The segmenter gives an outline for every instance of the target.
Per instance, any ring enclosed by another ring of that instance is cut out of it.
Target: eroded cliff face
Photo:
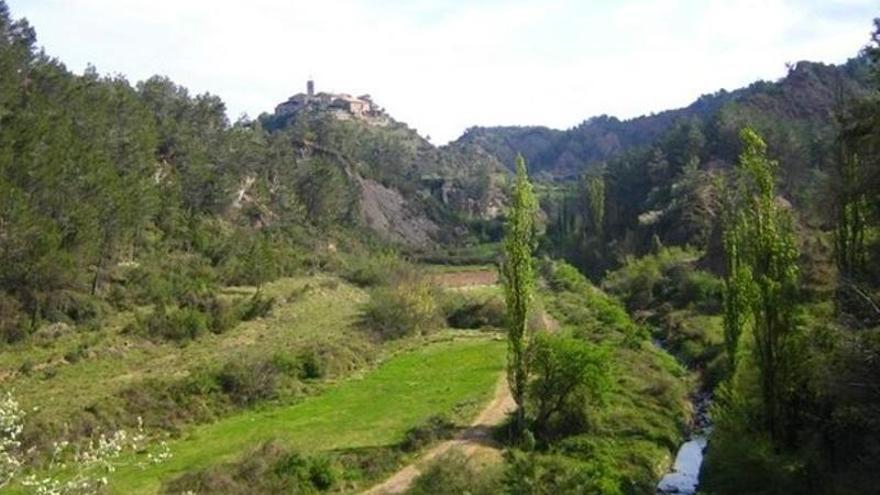
[[[420,211],[398,191],[387,187],[373,180],[357,177],[356,179],[361,191],[360,200],[360,216],[365,225],[387,241],[408,246],[422,248],[429,247],[440,230],[439,226]]]

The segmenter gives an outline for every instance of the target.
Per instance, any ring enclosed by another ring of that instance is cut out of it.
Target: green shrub
[[[553,308],[560,317],[562,323],[575,326],[583,337],[591,337],[610,332],[619,332],[625,336],[629,345],[635,345],[646,337],[645,331],[634,323],[621,303],[595,287],[575,267],[563,262],[548,262],[541,264],[541,272],[555,293]]]
[[[409,429],[406,433],[400,446],[403,451],[408,452],[413,452],[421,449],[439,440],[451,438],[455,431],[455,425],[448,419],[442,416],[433,416],[424,423]]]
[[[443,310],[447,324],[452,328],[467,329],[477,329],[487,327],[503,328],[505,324],[506,312],[505,302],[501,296],[497,295],[484,299],[476,299],[460,293],[454,293],[449,297],[444,297]]]
[[[140,264],[134,265],[127,270],[122,282],[132,301],[137,304],[167,304],[176,303],[191,294],[213,293],[218,286],[216,273],[207,259],[197,254],[191,253],[172,252],[145,259]]]
[[[420,477],[416,479],[412,487],[408,492],[411,495],[458,495],[462,494],[479,495],[494,495],[503,492],[500,469],[493,466],[483,466],[479,469],[470,462],[464,454],[457,450],[452,450],[435,460]]]
[[[316,379],[323,378],[327,372],[325,363],[314,350],[307,350],[300,357],[300,373],[299,375],[301,379]]]
[[[663,322],[663,332],[659,335],[662,339],[667,350],[683,361],[689,366],[702,368],[725,351],[721,316],[708,316],[695,313],[691,310],[671,311]]]
[[[398,469],[404,454],[400,449],[386,446],[380,447],[360,447],[336,452],[336,457],[344,473],[346,479],[369,480],[378,480],[383,479]]]
[[[435,299],[436,288],[430,281],[416,274],[408,273],[400,275],[387,287],[380,287],[373,290],[370,295],[370,299],[362,312],[362,321],[365,326],[376,332],[385,339],[394,339],[412,335],[424,335],[440,327],[442,322],[438,305]]]
[[[281,442],[268,441],[236,462],[218,465],[185,474],[163,485],[163,493],[220,493],[229,494],[276,493],[314,494],[331,490],[341,477],[336,463],[328,457],[308,457],[290,449]]]
[[[75,363],[88,356],[88,344],[84,343],[80,343],[73,349],[69,351],[64,354],[64,358],[67,362],[71,363]]]
[[[243,321],[250,321],[254,319],[266,317],[271,311],[275,303],[275,299],[272,297],[268,297],[257,291],[253,296],[247,299],[240,310],[240,319]]]
[[[722,293],[724,284],[720,278],[701,270],[683,269],[675,272],[676,276],[672,281],[676,288],[675,301],[679,307],[686,307],[691,304],[696,309],[704,313],[715,314],[720,312],[723,299]]]
[[[235,327],[244,317],[253,318],[268,312],[274,303],[274,299],[256,295],[239,304],[219,297],[211,293],[188,293],[181,296],[179,306],[167,305],[158,305],[154,311],[145,318],[141,317],[128,330],[153,338],[180,341],[196,339],[208,331],[218,334]]]
[[[194,339],[206,333],[209,328],[209,317],[197,309],[188,307],[167,307],[161,304],[154,311],[144,318],[138,317],[135,323],[128,327],[128,331],[139,333],[149,338],[157,338],[167,340],[181,341]]]
[[[298,360],[289,354],[282,352],[276,352],[271,357],[269,361],[271,365],[280,373],[289,376],[297,376],[300,372],[301,366]]]
[[[52,321],[59,321],[74,324],[78,324],[100,320],[108,311],[106,303],[97,297],[82,293],[69,290],[60,290],[49,294],[42,309],[43,316]]]
[[[664,303],[671,302],[678,308],[694,305],[710,312],[716,312],[721,306],[721,281],[713,275],[696,269],[694,265],[699,253],[679,248],[662,248],[658,253],[637,258],[628,257],[623,266],[607,275],[603,283],[605,289],[622,299],[630,311],[640,311],[655,310]]]
[[[7,343],[14,343],[25,339],[28,335],[26,320],[23,313],[22,308],[18,300],[4,292],[0,292],[0,340]]]
[[[342,278],[352,283],[361,287],[375,286],[388,284],[400,271],[407,269],[405,264],[394,252],[380,252],[375,254],[356,256],[352,256],[349,260],[342,274]]]
[[[325,456],[317,456],[310,459],[309,464],[309,474],[308,478],[312,485],[319,490],[324,491],[328,490],[334,486],[338,480],[339,476],[339,470],[330,458]]]
[[[586,461],[553,454],[526,453],[511,449],[507,454],[507,462],[503,480],[506,493],[541,495],[571,494],[594,495],[622,495],[622,479],[611,463],[602,458]]]
[[[229,362],[221,369],[216,378],[223,392],[235,403],[245,405],[272,398],[276,395],[280,372],[271,360],[259,360],[252,362]]]

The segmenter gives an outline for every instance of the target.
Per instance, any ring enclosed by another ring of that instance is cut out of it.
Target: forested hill
[[[625,120],[605,115],[591,118],[573,128],[564,131],[538,126],[472,127],[448,147],[452,149],[468,149],[479,148],[498,158],[501,163],[512,166],[516,153],[522,153],[532,173],[549,178],[565,178],[576,177],[591,167],[633,149],[652,145],[677,124],[683,121],[699,121],[719,158],[732,159],[736,153],[729,144],[736,142],[736,130],[744,121],[759,120],[750,124],[768,128],[762,131],[778,132],[785,127],[796,127],[804,140],[827,133],[835,112],[846,101],[865,94],[869,77],[868,63],[864,57],[856,57],[841,66],[802,61],[791,66],[787,76],[776,82],[758,81],[745,88],[704,95],[686,107]]]

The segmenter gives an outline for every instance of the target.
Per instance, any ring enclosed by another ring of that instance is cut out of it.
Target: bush
[[[476,300],[463,294],[455,293],[451,297],[444,298],[443,310],[448,325],[453,328],[466,329],[477,329],[487,327],[503,328],[505,326],[506,312],[505,302],[501,296],[496,295],[483,300]]]
[[[439,440],[451,438],[455,430],[455,424],[443,416],[433,416],[427,420],[424,424],[414,427],[407,431],[400,446],[403,451],[408,452],[413,452],[421,449]]]
[[[354,256],[350,258],[342,274],[342,278],[358,286],[363,287],[386,285],[400,272],[407,269],[405,264],[394,252],[379,252],[381,253],[359,256]]]
[[[41,313],[49,320],[77,324],[98,321],[107,313],[107,305],[100,299],[91,295],[67,290],[61,290],[49,294]]]
[[[660,336],[664,343],[664,347],[690,367],[695,368],[702,368],[725,352],[722,321],[721,316],[709,316],[697,314],[690,310],[671,311],[664,320],[663,325],[665,332]]]
[[[0,340],[7,343],[14,343],[25,339],[28,334],[21,306],[17,299],[3,292],[0,292]]]
[[[395,339],[410,335],[424,335],[440,327],[442,322],[440,312],[435,299],[436,287],[426,279],[411,272],[397,277],[389,287],[382,287],[374,289],[362,314],[362,321],[366,326],[379,334],[385,339]]]
[[[281,374],[278,369],[270,359],[265,361],[245,362],[228,362],[217,375],[217,382],[225,394],[234,402],[241,405],[248,405],[258,401],[272,398],[276,395],[279,375]]]
[[[695,309],[705,313],[716,314],[721,311],[723,299],[723,283],[720,278],[701,270],[681,269],[673,272],[671,281],[675,288],[675,295],[674,300],[679,307],[686,307],[692,304]]]
[[[267,297],[258,291],[242,305],[240,312],[240,319],[243,321],[250,321],[254,319],[266,317],[271,311],[275,303],[275,299],[272,297]]]
[[[594,337],[602,333],[619,332],[625,336],[629,345],[636,345],[644,336],[644,330],[635,324],[621,303],[595,287],[575,267],[563,262],[546,262],[541,265],[542,274],[556,294],[553,305],[562,319],[561,323],[576,326],[581,334]]]
[[[318,379],[324,377],[326,373],[326,368],[325,364],[314,350],[308,350],[300,356],[301,365],[300,370],[300,379]]]
[[[154,258],[145,259],[142,263],[132,266],[125,272],[122,283],[132,302],[136,304],[173,304],[192,294],[200,294],[211,293],[217,289],[217,277],[208,260],[198,254],[173,252],[175,253],[158,255]],[[120,293],[116,298],[124,298]]]
[[[242,303],[235,303],[221,298],[211,293],[187,293],[181,297],[179,306],[167,305],[160,305],[147,317],[138,319],[128,330],[148,337],[179,341],[196,339],[208,331],[218,334],[233,328],[243,319],[251,319],[266,315],[274,304],[274,299],[256,294]]]
[[[291,450],[280,442],[268,441],[255,450],[246,454],[238,461],[215,466],[182,475],[163,486],[164,493],[222,493],[226,494],[281,493],[312,494],[331,490],[340,477],[338,466],[328,457],[308,457]]]
[[[551,454],[525,453],[511,449],[507,455],[507,462],[503,480],[506,493],[543,495],[576,493],[586,495],[623,495],[620,475],[609,461],[599,458],[588,461],[572,459],[564,456]]]
[[[308,478],[312,485],[316,488],[323,491],[329,490],[337,481],[339,477],[339,471],[330,458],[322,456],[311,458],[309,465],[309,474]]]
[[[452,450],[433,462],[423,474],[416,479],[408,494],[413,495],[458,495],[462,494],[479,495],[493,495],[504,492],[501,482],[501,471],[491,466],[485,466],[479,469],[472,465],[464,454],[457,450]]]
[[[698,257],[698,253],[674,247],[661,249],[658,253],[638,258],[627,258],[623,266],[608,275],[603,284],[608,291],[620,297],[631,311],[655,310],[664,302],[672,302],[678,308],[694,305],[707,312],[716,312],[721,306],[721,281],[713,275],[695,268],[694,263]]]
[[[207,332],[209,328],[209,317],[197,309],[188,307],[167,307],[160,304],[150,315],[145,318],[138,317],[135,323],[127,329],[142,334],[148,337],[178,341],[191,340],[197,338]]]

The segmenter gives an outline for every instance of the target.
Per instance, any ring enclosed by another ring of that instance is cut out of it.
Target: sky
[[[26,17],[37,30],[38,44],[79,74],[91,63],[103,74],[123,74],[133,83],[156,74],[166,75],[194,93],[210,92],[223,98],[231,121],[243,114],[255,117],[304,89],[307,78],[314,78],[317,91],[369,94],[396,119],[404,121],[439,145],[456,138],[473,125],[542,125],[565,129],[600,113],[627,118],[687,105],[702,94],[740,87],[759,79],[774,80],[786,75],[786,64],[804,60],[838,63],[856,55],[869,38],[872,17],[880,16],[880,3],[875,0],[466,0],[245,0],[6,0],[14,18]]]

